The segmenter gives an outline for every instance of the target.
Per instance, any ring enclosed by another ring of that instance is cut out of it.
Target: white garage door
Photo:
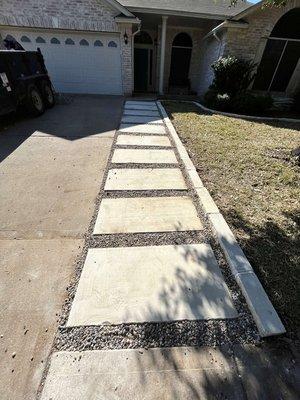
[[[41,32],[26,31],[2,32],[2,37],[5,38],[8,34],[12,36],[22,45],[25,50],[35,50],[39,47],[43,54],[48,71],[55,88],[58,92],[73,93],[102,94],[110,94],[115,95],[122,94],[121,68],[120,47],[119,35],[115,34],[90,34],[77,32],[75,33],[58,33],[54,31]]]

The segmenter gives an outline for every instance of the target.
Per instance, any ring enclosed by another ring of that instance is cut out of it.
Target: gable
[[[23,0],[21,8],[19,0],[12,0],[4,2],[0,2],[0,25],[46,28],[73,29],[80,30],[105,31],[113,32],[118,30],[114,18],[121,13],[128,17],[133,15],[116,0],[92,0],[88,1],[76,0],[70,0],[67,7],[64,2],[55,0],[43,0],[38,2],[31,0]]]

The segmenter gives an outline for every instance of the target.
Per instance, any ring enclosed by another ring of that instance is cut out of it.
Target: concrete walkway
[[[0,273],[1,277],[0,292],[0,396],[1,400],[34,400],[58,325],[58,320],[66,294],[66,289],[74,272],[74,264],[84,245],[84,236],[89,226],[94,210],[94,204],[107,163],[115,132],[121,117],[122,98],[94,96],[77,96],[69,99],[68,103],[57,105],[39,118],[12,119],[6,130],[0,133]]]
[[[124,108],[124,113],[109,161],[102,197],[95,223],[93,233],[88,242],[92,246],[88,250],[64,329],[66,340],[70,339],[74,344],[75,349],[53,353],[48,373],[41,396],[42,400],[120,399],[124,400],[191,399],[263,399],[296,398],[295,369],[290,373],[285,372],[275,381],[276,371],[270,373],[272,388],[265,390],[270,364],[277,361],[275,357],[262,357],[246,347],[229,345],[216,348],[179,347],[142,349],[96,350],[80,352],[76,350],[84,342],[87,348],[93,344],[106,327],[117,327],[126,332],[127,326],[133,326],[130,336],[138,333],[134,326],[141,326],[144,331],[155,329],[153,324],[174,324],[181,321],[187,325],[171,325],[178,329],[174,335],[181,335],[181,329],[189,329],[189,322],[203,322],[207,328],[206,334],[220,334],[241,317],[235,308],[237,293],[233,298],[219,266],[219,256],[213,250],[207,237],[207,226],[198,202],[194,198],[189,176],[193,176],[193,168],[187,174],[178,153],[180,145],[183,156],[185,151],[181,143],[176,143],[164,124],[160,113],[155,102],[127,101]],[[199,177],[194,176],[197,187],[209,210],[212,211],[209,194],[203,191]],[[153,244],[153,238],[161,238],[161,242]],[[193,241],[185,244],[185,240],[193,236]],[[64,340],[63,333],[58,340]],[[291,365],[290,358],[285,365]],[[291,388],[286,384],[290,380]]]

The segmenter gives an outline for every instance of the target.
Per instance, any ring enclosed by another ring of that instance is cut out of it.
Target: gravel
[[[181,162],[178,153],[171,136],[169,137],[180,165],[146,165],[115,164],[111,163],[113,152],[116,147],[117,136],[123,132],[117,131],[102,184],[96,200],[95,211],[87,233],[85,237],[85,244],[81,255],[77,258],[74,276],[67,289],[67,297],[60,318],[60,326],[54,341],[53,351],[61,350],[80,351],[95,349],[148,348],[155,347],[186,346],[215,346],[238,343],[258,343],[260,339],[255,324],[244,299],[234,279],[201,207]],[[152,323],[91,326],[66,328],[65,324],[67,320],[88,249],[98,247],[114,247],[200,243],[209,243],[213,249],[239,316],[235,319],[200,321],[179,321]],[[93,230],[99,207],[102,198],[132,197],[143,196],[167,196],[177,196],[188,195],[192,198],[204,227],[203,231],[130,234],[122,234],[93,236]],[[104,192],[104,185],[110,168],[166,168],[175,166],[181,168],[189,190],[179,191],[168,190],[160,191]],[[149,147],[137,146],[138,150]],[[126,148],[126,146],[117,146],[119,148]]]

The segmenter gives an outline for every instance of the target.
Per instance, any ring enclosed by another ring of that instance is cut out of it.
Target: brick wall
[[[214,74],[211,66],[213,62],[223,55],[226,41],[226,35],[219,35],[220,41],[212,36],[208,37],[203,43],[202,46],[200,59],[201,59],[199,71],[200,78],[198,87],[197,91],[200,96],[203,96],[208,89],[213,80]]]
[[[269,8],[259,9],[244,19],[249,25],[247,29],[230,28],[227,32],[227,37],[224,52],[225,55],[234,55],[241,58],[247,59],[256,60],[256,55],[260,44],[263,39],[269,36],[274,27],[277,22],[286,12],[295,7],[300,7],[300,0],[289,1],[287,6],[282,8]]]
[[[107,31],[114,32],[118,30],[114,17],[120,13],[116,10],[112,9],[107,3],[100,0],[11,0],[0,2],[0,25],[18,26],[67,29],[101,31]]]

